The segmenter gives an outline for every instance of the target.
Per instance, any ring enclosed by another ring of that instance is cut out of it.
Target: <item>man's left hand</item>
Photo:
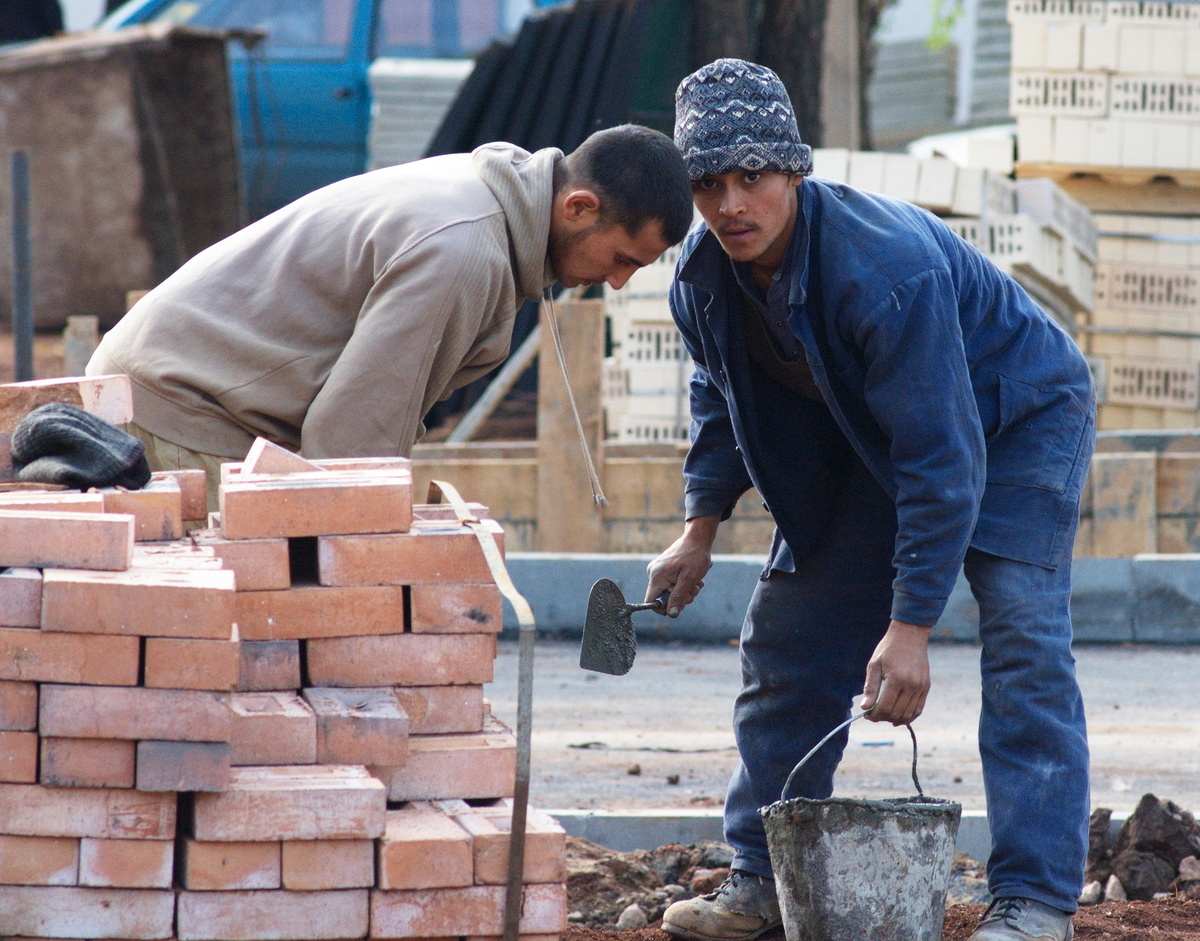
[[[897,726],[912,722],[922,713],[930,686],[930,677],[927,648],[931,628],[892,620],[887,632],[876,648],[868,665],[861,709],[871,710],[867,718],[873,721],[887,721]]]

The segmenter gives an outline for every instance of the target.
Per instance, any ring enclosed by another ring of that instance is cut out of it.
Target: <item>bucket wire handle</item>
[[[828,733],[815,745],[808,752],[793,769],[787,779],[781,792],[781,801],[787,800],[787,794],[796,775],[804,764],[825,744],[839,732],[855,721],[869,714],[870,710],[865,710],[852,715]],[[912,740],[913,748],[913,756],[911,770],[912,779],[919,797],[925,796],[918,779],[917,770],[917,745],[915,732],[910,724],[906,723],[905,727],[908,731]]]

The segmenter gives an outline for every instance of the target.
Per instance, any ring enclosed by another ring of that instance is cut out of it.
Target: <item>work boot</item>
[[[1031,899],[1017,898],[1001,898],[993,901],[984,914],[979,927],[970,937],[969,941],[1072,941],[1074,936],[1072,915]]]
[[[674,903],[668,907],[663,917],[663,930],[673,935],[693,941],[750,941],[782,924],[774,882],[751,873],[733,869],[724,882],[713,893]]]

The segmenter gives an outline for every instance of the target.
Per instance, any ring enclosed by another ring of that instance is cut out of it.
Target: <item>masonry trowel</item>
[[[665,590],[652,602],[628,605],[620,588],[611,580],[603,577],[593,585],[590,591],[580,653],[580,668],[619,676],[629,672],[636,656],[637,644],[631,616],[634,611],[653,610],[665,616],[670,590]]]

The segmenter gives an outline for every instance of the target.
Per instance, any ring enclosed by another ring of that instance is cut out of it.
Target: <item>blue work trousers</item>
[[[742,690],[734,708],[734,729],[740,756],[725,802],[725,837],[736,852],[734,866],[769,878],[772,873],[759,808],[775,802],[791,769],[826,733],[849,716],[852,698],[862,691],[867,663],[890,622],[896,518],[894,505],[848,446],[820,456],[838,486],[824,531],[807,552],[797,554],[795,572],[769,571],[757,585],[741,633]],[[982,700],[979,740],[993,846],[988,863],[989,888],[995,897],[1030,897],[1066,912],[1075,911],[1086,859],[1089,806],[1089,761],[1083,705],[1075,677],[1069,611],[1071,550],[1075,524],[1067,523],[1057,568],[1051,570],[969,549],[963,569],[980,608]],[[834,774],[849,735],[843,730],[803,767],[788,795],[821,799],[832,795]]]

